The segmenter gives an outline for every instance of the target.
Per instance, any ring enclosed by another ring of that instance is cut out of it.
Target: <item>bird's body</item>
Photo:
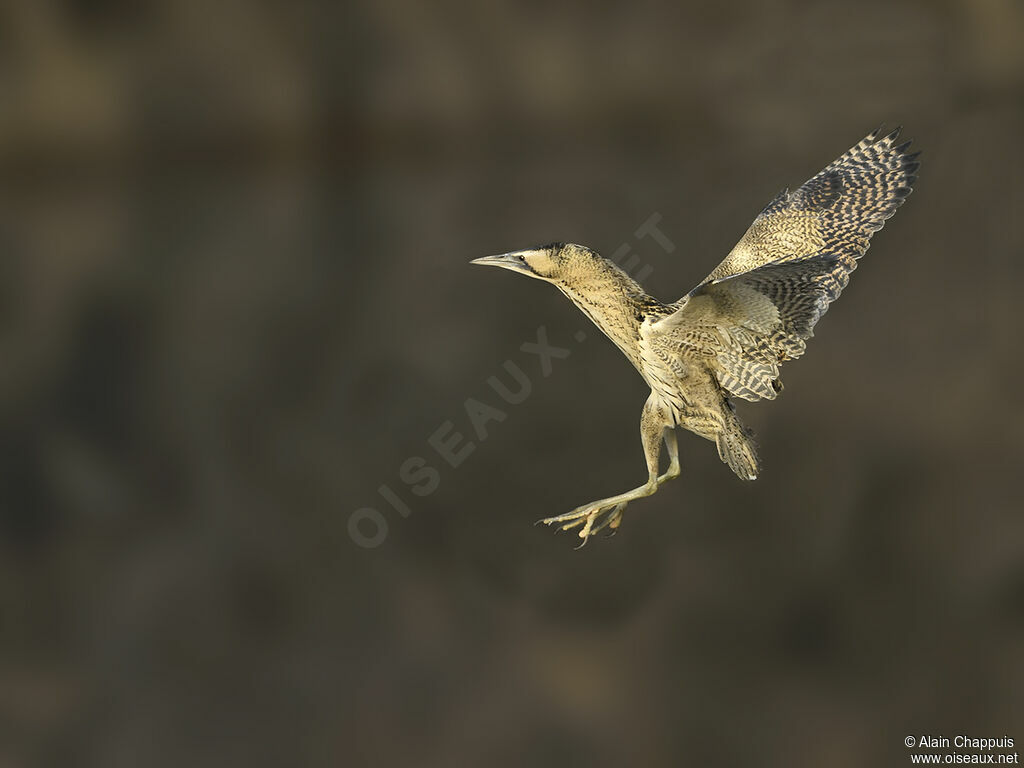
[[[583,540],[606,526],[617,527],[627,502],[654,493],[663,482],[680,474],[674,429],[679,426],[716,443],[721,459],[742,479],[755,480],[760,468],[751,434],[737,418],[730,398],[774,399],[781,390],[779,364],[802,355],[816,323],[846,285],[869,240],[910,193],[919,163],[905,151],[910,142],[894,146],[898,130],[884,137],[877,130],[792,193],[784,190],[764,209],[730,253],[701,284],[677,302],[666,304],[651,297],[619,267],[584,246],[561,243],[474,261],[514,270],[554,284],[617,345],[652,389],[641,416],[641,435],[648,467],[648,482],[634,490],[582,506],[567,514],[544,521],[567,529],[580,526]],[[661,439],[669,447],[670,467],[663,475],[658,475]]]

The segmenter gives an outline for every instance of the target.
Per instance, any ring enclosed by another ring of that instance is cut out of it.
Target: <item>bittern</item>
[[[884,136],[880,127],[793,192],[784,189],[756,218],[735,247],[707,278],[680,300],[667,305],[651,297],[619,267],[585,246],[559,243],[476,259],[472,263],[502,267],[555,285],[625,354],[651,389],[639,422],[648,478],[637,488],[580,506],[569,513],[539,521],[568,531],[578,526],[583,540],[605,528],[617,529],[628,502],[654,494],[663,483],[681,474],[675,430],[678,426],[716,443],[720,457],[740,479],[755,480],[760,466],[752,434],[738,419],[730,398],[773,400],[782,389],[779,364],[801,356],[817,322],[844,288],[871,239],[909,195],[919,167],[918,153],[908,154],[909,141],[896,146],[900,128]],[[670,462],[666,472],[659,474],[662,439],[666,445]]]

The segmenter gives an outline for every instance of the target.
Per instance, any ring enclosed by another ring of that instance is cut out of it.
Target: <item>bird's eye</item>
[[[520,261],[525,263],[525,258],[524,256],[520,254],[518,257],[518,258]]]

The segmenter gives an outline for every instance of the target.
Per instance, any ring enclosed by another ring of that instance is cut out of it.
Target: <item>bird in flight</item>
[[[908,155],[909,141],[896,145],[899,128],[883,136],[880,127],[793,192],[784,190],[763,209],[731,252],[694,290],[670,305],[652,298],[619,267],[585,246],[560,243],[476,259],[471,263],[502,267],[555,285],[624,353],[652,390],[641,412],[640,431],[648,472],[647,482],[631,490],[586,504],[568,513],[539,521],[567,531],[578,527],[583,542],[604,528],[618,529],[627,503],[654,494],[663,483],[681,474],[675,430],[678,426],[716,443],[720,458],[743,480],[757,479],[759,462],[752,434],[737,418],[731,399],[773,400],[782,389],[779,364],[802,356],[816,323],[840,294],[872,238],[908,196],[916,179],[919,152]],[[662,440],[668,451],[669,467],[659,474]]]

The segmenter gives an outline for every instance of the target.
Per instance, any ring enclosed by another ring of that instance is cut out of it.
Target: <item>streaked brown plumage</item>
[[[618,528],[627,502],[653,494],[662,483],[680,474],[674,427],[681,427],[716,442],[720,457],[740,478],[754,480],[760,467],[751,434],[737,418],[729,397],[751,400],[772,399],[782,390],[778,365],[802,355],[816,323],[842,291],[871,237],[904,201],[916,179],[918,153],[906,154],[910,142],[895,145],[899,129],[883,137],[879,128],[793,192],[783,191],[760,213],[741,240],[701,284],[676,303],[664,304],[651,297],[620,268],[582,245],[558,244],[473,260],[477,263],[507,268],[556,285],[621,349],[652,389],[641,416],[641,435],[648,467],[648,482],[632,490],[582,506],[567,514],[542,521],[566,529],[582,526],[579,535],[585,540],[604,527]],[[671,464],[665,474],[658,475],[661,439],[665,439]]]

